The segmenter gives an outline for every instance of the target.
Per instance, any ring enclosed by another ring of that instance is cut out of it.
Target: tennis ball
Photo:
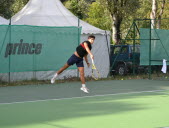
[[[123,79],[124,78],[120,79],[123,80]]]
[[[169,77],[166,76],[165,78],[167,79]]]

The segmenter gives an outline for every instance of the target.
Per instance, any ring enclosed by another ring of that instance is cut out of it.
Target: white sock
[[[56,73],[53,78],[55,78],[59,75],[57,73]]]
[[[84,84],[82,84],[82,87],[86,87],[86,85]]]

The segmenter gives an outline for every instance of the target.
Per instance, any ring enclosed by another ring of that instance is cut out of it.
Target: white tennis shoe
[[[86,93],[89,93],[87,88],[86,87],[82,87],[79,89]]]
[[[53,77],[51,80],[51,83],[54,84],[55,83],[55,79],[57,78]]]

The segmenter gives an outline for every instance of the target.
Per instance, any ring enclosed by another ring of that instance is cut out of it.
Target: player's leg
[[[89,93],[87,88],[85,84],[85,78],[84,67],[78,67],[79,72],[80,74],[80,78],[82,85],[81,90],[85,92],[85,93]]]
[[[74,53],[68,60],[66,64],[56,72],[56,73],[51,80],[52,85],[55,81],[55,80],[60,73],[61,73],[70,66],[74,64],[75,62],[75,58],[74,60],[75,56]]]
[[[61,73],[69,67],[71,65],[68,65],[67,63],[56,72],[51,80],[52,85],[55,81],[55,80],[60,73]]]
[[[85,84],[84,69],[84,67],[78,67],[79,72],[80,74],[80,78],[82,85]]]
[[[77,66],[80,74],[80,78],[82,85],[82,87],[80,89],[86,93],[89,93],[87,88],[85,84],[85,77],[84,68],[83,59],[82,58],[78,58],[78,62],[77,60],[76,65]]]
[[[70,65],[69,66],[67,62],[63,67],[58,70],[57,73],[58,75],[68,68]]]

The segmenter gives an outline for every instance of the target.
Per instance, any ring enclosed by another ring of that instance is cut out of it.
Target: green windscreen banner
[[[77,27],[54,27],[38,26],[16,25],[0,25],[0,73],[13,72],[35,71],[42,71],[57,70],[66,63],[67,59],[72,55],[76,48],[79,44],[81,31],[81,28]]]
[[[163,59],[167,59],[165,60],[169,61],[169,30],[155,29],[149,29],[141,28],[140,31],[140,38],[141,42],[140,53],[140,65],[149,65],[149,60],[151,61],[151,65],[162,65],[163,63],[162,64]],[[150,50],[151,48],[151,52]],[[169,64],[168,62],[167,64]]]

